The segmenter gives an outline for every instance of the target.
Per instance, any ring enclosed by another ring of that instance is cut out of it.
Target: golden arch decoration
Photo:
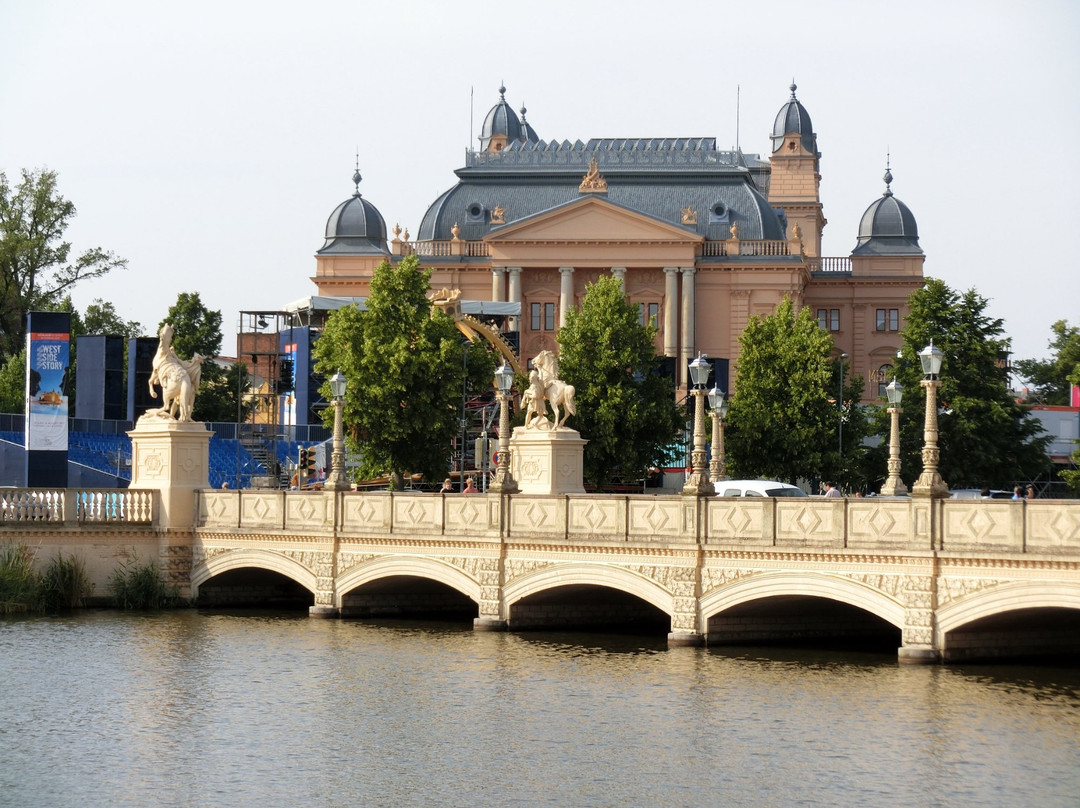
[[[979,619],[1022,609],[1045,608],[1070,608],[1080,610],[1080,584],[1055,584],[1044,581],[1007,583],[981,590],[968,596],[962,597],[943,606],[937,611],[936,632],[939,647],[944,647],[943,641],[947,633]]]
[[[635,572],[614,566],[582,563],[556,564],[536,570],[519,577],[504,587],[504,604],[508,614],[511,605],[527,597],[548,590],[567,585],[595,585],[617,590],[633,595],[647,602],[670,616],[674,616],[674,595],[659,584]]]
[[[227,551],[216,555],[194,566],[191,573],[191,589],[193,598],[197,596],[199,587],[215,576],[235,569],[254,568],[276,572],[290,579],[314,593],[317,588],[316,575],[304,565],[285,555],[265,550],[244,549]]]
[[[481,589],[479,582],[460,569],[444,561],[421,556],[393,556],[376,559],[353,567],[341,574],[335,581],[335,605],[340,606],[344,595],[365,584],[381,579],[394,576],[408,576],[429,579],[443,584],[457,591],[479,604]]]
[[[782,596],[797,596],[818,597],[844,603],[871,613],[900,629],[905,627],[904,606],[899,600],[859,582],[837,576],[818,573],[795,573],[780,572],[756,574],[716,588],[700,598],[702,623],[734,606],[766,598]]]

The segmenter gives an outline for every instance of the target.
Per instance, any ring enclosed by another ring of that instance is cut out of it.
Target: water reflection
[[[57,619],[33,618],[0,622],[0,675],[5,683],[0,726],[0,805],[434,805],[804,805],[947,804],[1072,806],[1080,786],[1080,674],[1075,669],[899,666],[894,655],[762,648],[668,649],[662,640],[620,635],[478,633],[458,623],[319,621],[293,615],[182,612],[140,617],[105,613]]]

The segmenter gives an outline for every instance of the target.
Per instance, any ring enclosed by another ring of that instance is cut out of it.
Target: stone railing
[[[419,257],[432,257],[436,258],[461,256],[479,258],[490,257],[490,246],[484,241],[473,241],[455,240],[405,242],[394,240],[393,245],[393,254],[402,256],[415,255]]]
[[[0,490],[0,528],[19,528],[65,524],[150,525],[154,523],[156,498],[153,491],[125,489],[14,488]]]
[[[850,257],[823,257],[819,258],[812,258],[807,260],[808,268],[812,273],[833,274],[850,274],[852,270],[852,266]]]
[[[274,532],[298,535],[335,535],[342,539],[371,537],[411,539],[447,536],[496,541],[539,541],[571,544],[603,543],[718,545],[818,550],[886,550],[1023,553],[1080,556],[1080,501],[938,500],[911,498],[823,499],[692,498],[674,495],[590,495],[544,496],[451,495],[377,492],[346,492],[336,496],[331,492],[241,491],[200,491],[197,531],[264,534]]]
[[[701,257],[721,257],[730,256],[753,257],[788,257],[798,252],[792,253],[791,242],[780,240],[755,240],[729,239],[725,240],[706,241],[701,244]]]

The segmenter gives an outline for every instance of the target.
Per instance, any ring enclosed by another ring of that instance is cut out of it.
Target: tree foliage
[[[1002,321],[986,315],[988,301],[972,290],[959,294],[938,279],[928,279],[924,287],[911,295],[909,315],[904,325],[902,358],[895,372],[904,389],[901,420],[902,476],[909,485],[922,471],[921,453],[925,415],[925,389],[920,385],[923,375],[917,354],[932,342],[944,354],[939,393],[939,473],[950,487],[1011,487],[1015,482],[1034,479],[1050,468],[1046,450],[1049,440],[1027,406],[1017,402],[1009,389],[1003,361],[1009,348]]]
[[[244,417],[237,407],[247,390],[246,377],[239,363],[227,370],[213,360],[220,354],[222,339],[221,325],[222,316],[220,311],[206,309],[198,292],[181,292],[158,326],[158,332],[168,322],[174,329],[173,349],[181,359],[190,360],[197,353],[203,356],[200,385],[196,398],[192,419],[200,421],[222,421],[231,422]]]
[[[71,244],[63,239],[65,230],[76,212],[75,205],[58,194],[56,173],[45,169],[30,171],[23,169],[19,184],[11,186],[5,173],[0,172],[0,362],[4,362],[24,348],[26,333],[26,316],[29,311],[44,310],[79,283],[88,279],[103,276],[114,269],[126,267],[127,261],[99,248],[92,248],[71,259]]]
[[[795,483],[800,478],[810,478],[836,471],[839,464],[839,420],[842,413],[835,400],[839,389],[839,370],[833,357],[833,338],[819,327],[810,309],[804,307],[796,314],[792,300],[786,296],[771,316],[752,317],[740,338],[740,353],[735,376],[736,392],[731,402],[726,446],[730,474],[745,477],[764,477]],[[861,387],[861,380],[846,374],[844,400]],[[853,433],[850,446],[858,444]]]
[[[584,477],[601,489],[617,468],[624,481],[644,479],[648,466],[665,466],[672,460],[671,449],[677,439],[684,418],[675,402],[673,383],[658,374],[654,342],[656,331],[654,324],[642,325],[638,306],[627,301],[621,281],[614,277],[603,277],[588,287],[580,310],[570,309],[566,323],[557,333],[560,348],[559,369],[562,379],[575,387],[576,414],[569,423],[589,441],[584,450]]]
[[[1020,359],[1014,364],[1020,376],[1029,382],[1032,388],[1027,399],[1029,403],[1062,406],[1069,404],[1070,384],[1080,385],[1080,328],[1070,325],[1064,320],[1059,320],[1050,326],[1053,336],[1048,345],[1053,353],[1049,360]]]
[[[450,316],[433,308],[426,296],[431,270],[421,269],[415,256],[409,256],[395,266],[386,260],[374,270],[365,312],[352,305],[330,315],[323,333],[313,347],[317,372],[329,378],[340,369],[348,383],[342,415],[350,448],[361,453],[360,474],[367,479],[388,475],[394,488],[401,489],[406,473],[421,473],[428,481],[445,477],[454,439],[459,434],[465,363],[463,341]],[[469,352],[471,371],[492,379],[494,366],[489,354],[482,349]],[[326,410],[327,425],[332,425],[333,413],[331,407]],[[487,356],[487,372],[475,365]],[[327,383],[322,389],[324,397],[331,399]]]

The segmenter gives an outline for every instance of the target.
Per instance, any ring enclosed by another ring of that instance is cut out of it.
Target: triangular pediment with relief
[[[487,235],[484,240],[496,248],[518,244],[571,245],[602,245],[621,244],[682,245],[691,246],[703,241],[703,236],[680,227],[595,196],[588,196],[515,222]]]

